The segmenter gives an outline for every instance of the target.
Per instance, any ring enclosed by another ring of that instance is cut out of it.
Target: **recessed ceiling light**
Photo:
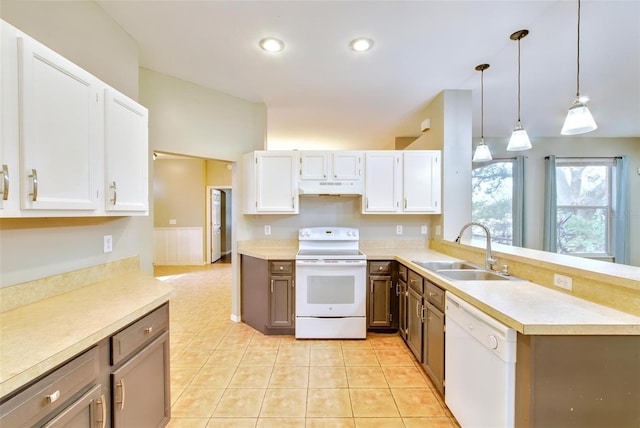
[[[274,38],[265,38],[261,40],[260,40],[259,44],[262,49],[269,52],[278,52],[283,50],[284,48],[284,42],[278,39]]]
[[[357,52],[362,52],[367,51],[371,49],[373,45],[373,41],[371,39],[363,38],[359,38],[351,41],[349,45],[350,49],[351,49]]]

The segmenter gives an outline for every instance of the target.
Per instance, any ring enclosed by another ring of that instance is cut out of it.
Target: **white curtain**
[[[551,252],[557,252],[557,205],[556,182],[556,157],[553,155],[545,157],[545,178],[544,201],[544,209],[543,250]]]
[[[614,213],[613,224],[614,234],[613,253],[615,263],[630,264],[630,226],[629,222],[630,212],[629,202],[630,198],[629,175],[628,170],[628,156],[623,156],[616,159],[615,172],[615,186],[613,206]]]
[[[512,246],[525,247],[524,238],[524,225],[525,221],[524,214],[524,156],[521,155],[516,157],[513,166],[513,196],[512,200],[513,208],[513,224],[512,222],[513,231]]]

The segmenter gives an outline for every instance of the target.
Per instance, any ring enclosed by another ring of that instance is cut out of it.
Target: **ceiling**
[[[177,1],[122,0],[97,3],[139,43],[140,66],[253,102],[263,102],[268,109],[268,148],[297,149],[314,148],[392,148],[395,137],[419,135],[420,112],[442,89],[468,89],[473,91],[473,136],[480,137],[480,72],[473,70],[480,63],[490,63],[490,68],[484,72],[484,136],[508,139],[517,119],[517,43],[509,39],[511,32],[527,28],[531,33],[521,41],[522,121],[531,138],[557,137],[576,89],[576,62],[577,0],[491,1],[478,0],[418,1]],[[589,106],[600,128],[582,137],[640,137],[640,0],[583,0],[581,30],[581,94],[590,96]],[[268,35],[285,41],[285,50],[275,54],[262,51],[257,42]],[[374,39],[373,49],[363,53],[352,52],[347,45],[356,36]]]

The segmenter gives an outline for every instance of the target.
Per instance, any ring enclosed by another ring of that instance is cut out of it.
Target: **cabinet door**
[[[293,307],[293,277],[288,275],[272,275],[270,282],[270,327],[293,327],[294,314]]]
[[[422,356],[423,346],[422,342],[423,338],[423,310],[422,296],[409,286],[408,292],[407,309],[407,345],[413,353],[418,361],[422,362]]]
[[[97,385],[81,397],[66,408],[53,419],[46,423],[42,428],[89,428],[102,427],[107,415],[106,414],[107,410],[105,397],[101,393],[101,385]]]
[[[375,276],[371,275],[369,283],[368,326],[371,327],[386,327],[390,326],[390,298],[391,276]]]
[[[426,319],[424,331],[424,361],[423,365],[427,373],[440,393],[444,395],[443,379],[444,381],[444,370],[445,334],[444,327],[445,323],[444,314],[434,306],[427,302],[426,307]]]
[[[298,213],[298,198],[296,182],[296,174],[295,155],[291,153],[280,153],[256,152],[256,211],[259,213]]]
[[[320,152],[306,152],[300,153],[300,179],[304,180],[308,179],[317,180],[322,180],[327,178],[328,172],[328,164],[329,158],[328,153],[319,151]]]
[[[110,88],[105,90],[105,195],[105,209],[110,212],[132,211],[144,213],[148,211],[148,110],[124,95]]]
[[[361,178],[362,160],[362,152],[350,152],[333,152],[333,178],[340,180],[357,180]]]
[[[99,183],[102,179],[102,138],[99,123],[102,107],[101,95],[98,91],[99,81],[89,73],[29,37],[24,36],[18,39],[20,66],[21,137],[20,144],[21,170],[21,208],[27,210],[95,210],[98,206]]]
[[[17,50],[18,30],[0,19],[0,29],[1,33],[0,40],[0,98],[0,217],[18,216],[19,210],[19,177],[18,144],[19,140],[18,93],[18,54]]]
[[[111,385],[113,409],[113,428],[135,427],[139,428],[165,426],[170,417],[169,364],[169,333],[165,332],[118,369],[111,374]]]
[[[408,151],[403,154],[403,211],[415,213],[440,213],[440,190],[441,186],[440,171],[440,151]]]
[[[399,280],[398,283],[399,315],[399,328],[401,337],[406,341],[407,337],[407,298],[408,300],[407,291],[407,286],[406,282]]]
[[[382,152],[374,151],[365,153],[365,187],[363,200],[363,213],[393,213],[399,211],[400,186],[401,158],[395,151],[388,151]]]

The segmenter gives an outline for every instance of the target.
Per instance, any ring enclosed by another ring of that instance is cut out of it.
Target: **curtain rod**
[[[570,157],[556,156],[556,158],[563,159],[622,159],[622,156],[610,156],[590,157],[586,156],[576,157]],[[550,156],[545,156],[545,159],[549,159]]]

